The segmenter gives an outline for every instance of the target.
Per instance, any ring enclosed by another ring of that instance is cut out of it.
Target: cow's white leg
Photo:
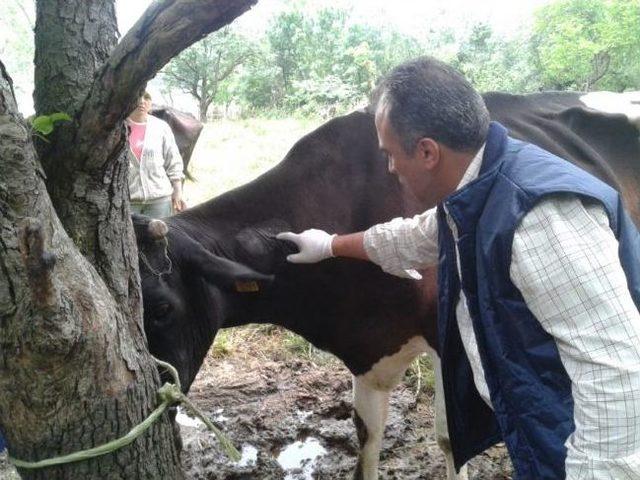
[[[390,392],[400,381],[404,373],[415,357],[426,351],[427,343],[423,337],[413,337],[404,345],[399,352],[381,359],[365,374],[353,377],[354,410],[354,420],[361,449],[354,478],[356,480],[377,480],[378,474],[379,454],[387,417]]]
[[[445,401],[441,368],[440,359],[437,353],[429,347],[429,351],[431,358],[434,371],[435,385],[434,405],[435,417],[435,426],[436,440],[445,457],[447,476],[447,480],[468,480],[467,466],[465,465],[461,468],[460,472],[456,474],[448,432]]]
[[[376,480],[378,475],[379,454],[388,412],[389,390],[378,390],[361,376],[353,376],[354,410],[353,417],[360,448],[358,461],[353,480]]]

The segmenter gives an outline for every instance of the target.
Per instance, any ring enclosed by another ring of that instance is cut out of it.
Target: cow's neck
[[[281,164],[254,181],[171,218],[171,225],[184,230],[211,252],[248,265],[257,270],[276,274],[276,282],[272,290],[266,293],[260,308],[248,311],[238,310],[239,315],[228,315],[223,327],[252,322],[267,322],[282,325],[340,356],[345,354],[335,342],[331,344],[324,336],[346,322],[362,321],[358,316],[367,309],[366,295],[354,296],[349,293],[356,283],[373,292],[398,291],[396,308],[401,315],[413,318],[429,314],[430,302],[417,300],[424,295],[418,285],[404,284],[399,288],[397,282],[374,265],[334,259],[314,267],[289,266],[285,259],[287,252],[279,250],[285,244],[265,239],[269,233],[284,230],[301,231],[308,228],[320,228],[337,234],[362,230],[372,225],[401,215],[408,216],[417,212],[416,205],[403,198],[399,183],[387,171],[387,164],[378,152],[373,119],[355,116],[344,117],[327,125],[340,127],[334,131],[314,133],[328,138],[299,142]],[[415,305],[416,299],[424,308],[424,312],[404,311],[407,305]],[[260,312],[261,316],[252,316],[252,311]]]

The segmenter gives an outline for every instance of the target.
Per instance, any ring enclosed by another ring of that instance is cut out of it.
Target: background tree
[[[244,106],[249,115],[278,109],[282,104],[286,94],[282,69],[277,65],[275,57],[266,42],[262,42],[257,48],[256,53],[244,66],[238,82],[237,101]]]
[[[171,88],[175,88],[189,94],[197,100],[198,104],[200,120],[206,123],[208,110],[210,106],[221,92],[221,84],[233,74],[237,68],[249,59],[253,53],[253,49],[248,40],[234,32],[229,26],[208,36],[180,54],[167,65],[163,72],[166,83]]]
[[[544,89],[576,89],[585,91],[603,89],[622,91],[627,88],[637,88],[640,83],[640,71],[638,59],[640,55],[640,3],[636,0],[560,0],[539,9],[536,13],[532,46],[536,66],[542,78]]]
[[[527,46],[529,39],[527,35],[517,36],[507,40],[496,35],[490,25],[483,23],[473,24],[468,35],[460,44],[457,52],[451,60],[451,64],[460,70],[478,90],[485,91],[527,92],[537,90],[540,84],[535,73],[530,50]]]
[[[267,41],[264,49],[270,52],[262,57],[273,60],[278,70],[278,82],[264,80],[257,83],[247,77],[243,83],[253,85],[253,90],[242,90],[247,93],[254,92],[266,90],[267,84],[282,94],[276,96],[278,108],[305,114],[333,115],[359,104],[365,103],[377,79],[395,65],[420,53],[422,48],[414,38],[397,32],[350,21],[349,10],[333,8],[323,8],[311,13],[300,10],[294,5],[291,9],[276,15],[269,24],[266,35]],[[256,73],[269,68],[268,59]],[[259,106],[247,98],[249,104],[254,108]],[[248,75],[256,70],[249,70]]]
[[[307,63],[309,52],[307,41],[306,22],[304,13],[298,10],[281,13],[273,19],[267,33],[267,40],[280,73],[282,83],[285,91],[290,91],[293,80],[308,73],[303,68]]]
[[[143,329],[136,249],[126,196],[127,160],[122,153],[126,140],[123,120],[132,109],[147,81],[177,53],[247,10],[257,0],[169,0],[154,3],[119,44],[113,0],[44,0],[36,2],[35,49],[35,105],[37,113],[66,112],[72,120],[58,128],[35,152],[31,130],[18,113],[10,76],[0,61],[0,323],[0,427],[8,440],[10,455],[23,460],[38,460],[100,445],[126,433],[156,407],[159,376],[147,350]],[[182,478],[179,459],[167,414],[133,444],[96,459],[39,470],[20,470],[24,479],[105,479]]]

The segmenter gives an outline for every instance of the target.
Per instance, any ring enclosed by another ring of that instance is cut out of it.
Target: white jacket
[[[129,166],[128,178],[130,199],[135,202],[146,202],[169,196],[173,193],[171,182],[184,179],[183,161],[176,144],[174,136],[168,124],[159,118],[148,115],[143,149],[140,162],[128,146]]]

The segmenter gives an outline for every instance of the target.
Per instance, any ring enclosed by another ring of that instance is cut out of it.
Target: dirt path
[[[348,372],[336,362],[318,366],[308,359],[293,359],[277,362],[262,358],[254,359],[227,357],[220,360],[208,360],[192,389],[190,396],[213,417],[238,446],[242,446],[244,459],[238,464],[231,463],[215,448],[215,440],[200,427],[182,426],[185,449],[183,459],[190,479],[226,480],[239,479],[304,479],[333,480],[350,478],[356,462],[356,435],[351,419],[351,378]],[[432,426],[433,422],[432,398],[428,392],[415,397],[414,392],[403,384],[394,392],[381,457],[381,480],[445,479],[444,459],[436,444]],[[470,467],[471,479],[482,480],[510,478],[510,467],[504,448],[497,447],[472,460]]]

